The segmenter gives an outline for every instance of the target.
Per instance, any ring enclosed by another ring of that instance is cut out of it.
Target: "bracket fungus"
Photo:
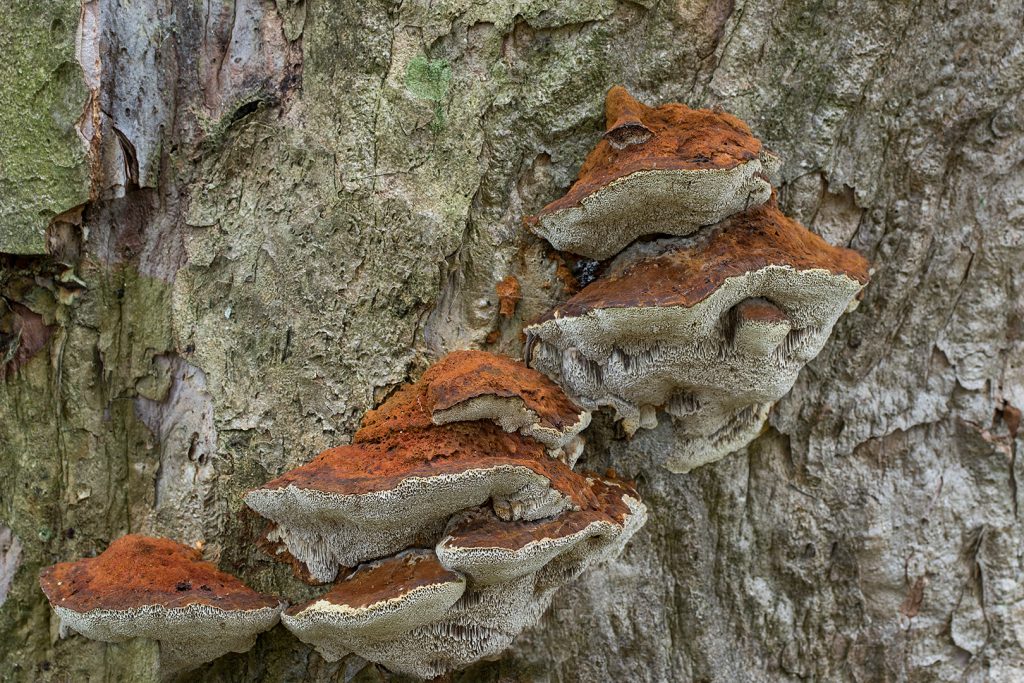
[[[441,619],[465,592],[465,576],[446,569],[430,550],[408,550],[388,558],[361,566],[324,595],[308,603],[291,607],[281,616],[285,626],[304,642],[313,644],[328,661],[335,661],[354,651],[364,656],[375,650],[377,646],[411,630]]]
[[[410,546],[436,539],[453,513],[491,501],[497,514],[509,519],[538,519],[587,504],[583,478],[561,460],[549,457],[543,443],[483,420],[439,425],[418,426],[424,419],[411,416],[417,427],[384,434],[357,433],[357,443],[326,450],[311,462],[286,473],[245,496],[245,504],[275,524],[267,539],[284,547],[293,558],[304,565],[313,581],[326,582],[334,580],[338,569],[389,555]],[[410,416],[414,410],[397,410],[392,401],[404,406],[409,394],[400,392],[383,405],[375,419],[394,427],[400,415]],[[370,420],[373,430],[382,426]]]
[[[591,413],[576,406],[549,378],[517,361],[479,351],[459,351],[446,356],[367,415],[352,444],[327,450],[309,463],[288,472],[244,496],[247,505],[273,523],[266,539],[277,558],[294,563],[301,577],[322,584],[343,577],[320,598],[288,609],[282,617],[285,626],[332,662],[352,652],[399,672],[431,678],[503,651],[521,631],[539,620],[556,590],[596,561],[617,554],[646,519],[646,510],[632,486],[617,481],[586,476],[571,469],[584,444],[578,433],[588,425]]]
[[[470,510],[452,520],[445,536],[436,547],[438,557],[445,566],[468,576],[474,588],[504,584],[528,575],[539,574],[545,584],[561,584],[576,577],[591,564],[618,554],[629,539],[646,521],[646,509],[633,487],[611,478],[588,477],[587,484],[593,501],[587,508],[568,512],[552,518],[530,522],[510,522],[500,519],[485,508]]]
[[[417,382],[404,386],[377,409],[368,413],[355,437],[356,442],[371,442],[392,437],[394,433],[457,422],[490,420],[509,432],[517,431],[542,443],[556,456],[574,460],[582,445],[576,436],[590,424],[591,414],[571,402],[559,387],[541,373],[507,357],[481,351],[467,350],[450,353],[429,368]]]
[[[588,508],[564,513],[554,518],[530,522],[504,522],[486,508],[471,509],[452,519],[436,550],[412,550],[360,567],[319,599],[289,609],[281,619],[303,641],[313,644],[326,659],[335,660],[351,652],[399,672],[431,678],[503,651],[522,630],[538,622],[557,589],[596,562],[617,554],[646,519],[646,510],[631,486],[611,480],[587,479],[591,502]]]
[[[108,642],[121,642],[134,638],[149,638],[160,642],[161,670],[164,675],[194,668],[229,652],[244,652],[252,647],[258,634],[271,628],[277,623],[283,606],[276,597],[255,592],[236,578],[219,570],[211,563],[201,561],[199,551],[167,539],[128,535],[116,540],[99,556],[47,567],[40,572],[40,585],[60,619],[63,626],[92,639]]]
[[[672,471],[684,472],[742,447],[761,430],[771,404],[790,390],[801,368],[819,353],[840,315],[857,304],[856,298],[868,280],[868,262],[854,251],[833,246],[781,213],[774,199],[691,235],[638,242],[614,259],[603,276],[526,328],[533,354],[530,363],[560,383],[584,408],[613,407],[629,432],[657,425],[656,410],[670,412],[689,439],[663,464]]]
[[[766,150],[743,121],[732,115],[718,110],[694,109],[672,102],[653,109],[635,100],[625,89],[617,85],[608,92],[605,103],[607,132],[588,156],[569,192],[527,220],[528,225],[557,249],[600,260],[613,256],[639,236],[654,234],[687,235],[702,226],[714,224],[732,214],[767,201],[771,192],[769,178],[779,167],[779,158]]]

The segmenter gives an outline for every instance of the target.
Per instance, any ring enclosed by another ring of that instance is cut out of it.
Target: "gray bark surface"
[[[873,279],[858,310],[842,319],[825,349],[773,411],[769,429],[745,450],[686,475],[673,475],[654,464],[676,439],[670,420],[626,440],[605,416],[596,416],[582,466],[636,477],[651,517],[620,559],[583,575],[505,657],[454,676],[458,681],[1024,681],[1024,544],[1020,415],[1024,397],[1024,9],[1020,1],[896,0],[463,1],[231,0],[218,3],[109,0],[14,0],[0,7],[0,676],[12,681],[148,680],[155,674],[156,648],[143,642],[114,645],[58,636],[58,624],[37,584],[40,567],[96,553],[130,530],[203,543],[205,555],[257,588],[298,600],[317,594],[252,545],[262,526],[241,504],[243,492],[349,438],[362,413],[445,351],[472,346],[521,355],[520,326],[565,296],[547,248],[520,221],[563,192],[603,128],[602,98],[612,84],[626,84],[642,101],[721,106],[739,115],[785,160],[779,181],[782,208],[831,241],[857,249],[873,262]],[[330,665],[279,627],[247,654],[228,655],[184,679],[227,681],[396,679],[354,658]],[[522,282],[524,298],[512,320],[499,318],[495,285],[511,273]]]

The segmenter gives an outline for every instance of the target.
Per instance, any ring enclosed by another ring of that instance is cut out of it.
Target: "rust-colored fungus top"
[[[481,351],[468,350],[450,353],[428,369],[419,381],[401,388],[379,407],[365,415],[361,429],[355,434],[355,441],[366,443],[391,438],[395,433],[421,429],[431,426],[434,412],[448,409],[468,400],[484,396],[504,398],[518,398],[546,424],[558,429],[577,424],[582,411],[569,400],[557,385],[541,373],[507,357]]]
[[[641,144],[649,140],[653,135],[653,131],[644,124],[643,120],[645,112],[648,108],[634,98],[622,86],[615,86],[606,94],[606,132],[604,136],[615,150],[620,150],[629,145]]]
[[[742,321],[757,322],[771,324],[786,322],[790,320],[785,312],[772,302],[762,298],[749,298],[736,305],[735,310],[737,318]]]
[[[443,543],[449,547],[472,548],[500,548],[517,551],[532,542],[567,537],[582,531],[593,523],[602,521],[623,526],[631,510],[623,499],[627,495],[639,501],[640,497],[632,486],[621,482],[594,479],[588,483],[595,504],[589,509],[566,512],[553,518],[535,521],[504,521],[498,518],[490,508],[484,507],[464,516],[448,533]]]
[[[538,215],[541,216],[579,205],[583,199],[618,179],[638,171],[667,170],[695,171],[702,170],[727,170],[758,158],[763,146],[743,120],[723,111],[690,108],[684,104],[672,103],[653,108],[636,101],[622,86],[614,86],[606,96],[606,117],[607,133],[587,157],[574,184],[566,195],[545,206]]]
[[[554,318],[580,316],[591,310],[607,308],[671,306],[692,307],[717,290],[727,279],[770,266],[787,266],[797,270],[822,269],[866,284],[868,280],[868,261],[855,251],[830,245],[822,238],[781,213],[774,198],[770,202],[734,215],[695,237],[678,242],[665,240],[674,247],[648,258],[615,261],[608,272],[566,302],[556,307],[530,324],[535,325]]]
[[[403,552],[388,558],[361,566],[346,578],[336,583],[327,593],[307,603],[290,607],[285,613],[294,616],[313,604],[321,600],[355,609],[367,607],[391,600],[400,599],[420,588],[449,583],[460,583],[465,580],[461,575],[445,568],[438,560],[433,551],[416,549]]]
[[[181,608],[193,604],[207,605],[229,611],[247,611],[278,606],[279,601],[276,597],[255,592],[235,577],[219,570],[211,563],[202,561],[200,552],[171,540],[138,535],[127,535],[112,542],[106,550],[97,557],[62,563],[43,569],[40,573],[40,585],[52,605],[82,613],[97,609],[126,610],[155,605],[171,608]]]
[[[340,494],[362,494],[390,490],[409,478],[430,478],[504,466],[519,466],[527,468],[547,478],[553,488],[567,496],[578,506],[587,507],[592,503],[584,478],[559,460],[548,457],[544,446],[539,442],[515,432],[509,433],[487,420],[437,426],[397,433],[388,439],[342,446],[326,450],[309,463],[286,473],[264,485],[262,489],[279,489],[291,485],[297,488]]]
[[[522,291],[521,286],[516,276],[510,275],[496,285],[496,292],[499,298],[499,315],[505,318],[511,318],[515,313],[516,308],[522,297]]]
[[[403,385],[375,409],[364,414],[361,426],[352,439],[356,443],[371,443],[390,438],[400,433],[425,429],[433,426],[432,415],[434,409],[428,404],[427,387],[425,376],[415,383]]]

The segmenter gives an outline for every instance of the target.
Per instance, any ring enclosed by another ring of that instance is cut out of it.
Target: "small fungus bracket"
[[[631,145],[640,145],[647,142],[654,136],[654,132],[644,124],[642,119],[645,107],[634,98],[622,86],[615,86],[609,92],[606,99],[606,116],[607,130],[603,137],[614,150],[621,150]]]
[[[653,108],[636,101],[624,88],[615,85],[606,96],[606,133],[585,161],[568,194],[544,207],[536,216],[526,219],[527,226],[558,249],[601,261],[616,254],[638,237],[658,233],[682,236],[718,222],[739,211],[766,202],[771,194],[769,177],[779,166],[779,158],[766,150],[743,121],[725,112],[690,108],[682,104],[668,104]]]
[[[589,425],[591,414],[569,400],[559,386],[542,374],[511,358],[487,352],[467,350],[450,353],[429,368],[419,380],[402,388],[378,409],[368,412],[355,438],[356,442],[371,442],[390,437],[397,432],[460,422],[491,421],[508,432],[518,432],[539,441],[548,447],[550,455],[564,460],[563,449],[574,450],[578,434]]]

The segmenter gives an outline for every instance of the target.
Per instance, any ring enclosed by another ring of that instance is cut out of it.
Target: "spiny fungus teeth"
[[[303,641],[314,645],[331,662],[351,652],[392,670],[426,678],[436,677],[503,651],[521,631],[537,623],[557,590],[593,563],[617,554],[646,519],[646,510],[631,485],[608,478],[589,477],[584,481],[586,508],[531,522],[503,522],[487,507],[474,508],[451,519],[445,536],[434,550],[414,549],[361,566],[318,599],[289,609],[282,617],[284,624]]]
[[[161,672],[166,675],[195,668],[228,652],[244,652],[252,647],[258,634],[276,625],[283,606],[278,598],[253,591],[236,578],[201,560],[199,551],[167,539],[128,535],[114,541],[99,556],[47,567],[40,574],[40,585],[64,626],[88,638],[108,642],[121,642],[134,638],[146,638],[159,641]]]
[[[605,102],[607,132],[585,161],[573,186],[566,195],[544,207],[537,216],[526,220],[530,228],[558,249],[601,261],[614,255],[640,236],[652,234],[686,235],[744,209],[767,201],[771,192],[768,176],[779,168],[779,158],[766,150],[743,121],[725,112],[690,108],[682,104],[667,104],[653,109],[637,101],[618,85],[610,90]]]

